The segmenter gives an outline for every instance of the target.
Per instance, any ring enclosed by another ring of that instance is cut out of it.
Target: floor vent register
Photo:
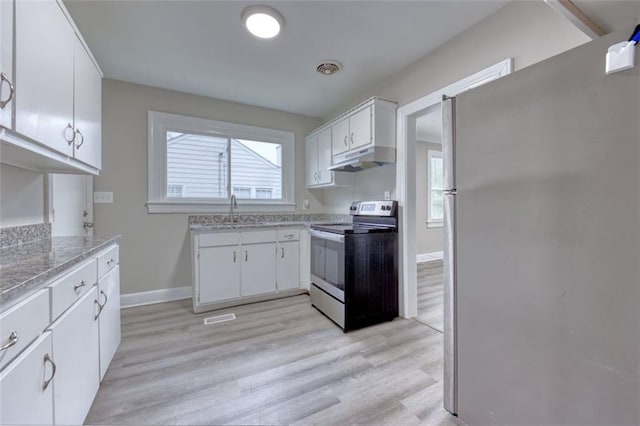
[[[209,325],[235,320],[236,318],[235,314],[231,313],[232,314],[227,314],[211,317],[205,318],[204,321],[204,325]]]

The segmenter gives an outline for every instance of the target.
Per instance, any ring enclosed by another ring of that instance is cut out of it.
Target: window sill
[[[428,221],[426,222],[427,228],[439,228],[443,227],[443,221]]]
[[[149,213],[174,213],[197,214],[221,214],[229,212],[230,206],[228,202],[216,203],[197,201],[176,201],[162,200],[160,201],[148,201],[146,205]],[[238,208],[234,208],[234,213],[260,213],[283,212],[290,212],[295,211],[296,205],[295,203],[282,202],[260,203],[238,200]]]

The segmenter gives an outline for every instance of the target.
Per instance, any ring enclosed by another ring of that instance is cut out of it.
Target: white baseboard
[[[166,302],[192,298],[192,287],[188,286],[175,288],[156,290],[136,293],[122,294],[120,300],[121,304],[121,308],[125,308]]]
[[[434,261],[443,259],[443,252],[439,251],[441,252],[435,252],[418,254],[417,257],[416,262],[419,263]]]

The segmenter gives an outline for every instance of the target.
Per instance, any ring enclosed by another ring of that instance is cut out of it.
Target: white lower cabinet
[[[120,294],[120,273],[118,265],[98,281],[99,299],[100,306],[98,319],[99,329],[99,354],[100,382],[104,377],[109,365],[116,352],[121,340]]]
[[[57,379],[58,371],[55,366],[52,354],[52,338],[51,333],[44,333],[0,373],[0,424],[38,424],[45,425],[54,423],[53,404],[53,384],[52,379]]]
[[[281,291],[299,288],[300,249],[298,241],[278,242],[277,263],[276,267],[277,271],[277,290]]]
[[[242,246],[243,254],[243,261],[241,275],[241,296],[252,296],[276,292],[276,268],[274,255],[276,247],[275,238],[272,243],[248,244]]]
[[[99,336],[98,315],[99,311],[98,290],[96,285],[50,326],[53,346],[53,356],[57,365],[57,369],[54,386],[54,424],[83,424],[99,387],[100,372],[99,363]]]
[[[200,284],[199,299],[201,303],[205,304],[237,299],[240,297],[240,245],[232,246],[210,247],[204,247],[199,249],[199,267],[197,273]]]
[[[273,229],[231,232],[192,232],[193,268],[193,300],[195,312],[201,312],[222,305],[226,306],[277,297],[280,292],[287,291],[290,296],[292,291],[300,289],[299,229],[277,230]]]

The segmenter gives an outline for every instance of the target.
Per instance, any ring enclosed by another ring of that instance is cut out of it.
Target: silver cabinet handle
[[[14,331],[10,333],[9,338],[9,342],[4,345],[0,347],[0,351],[6,350],[7,349],[15,345],[18,341],[19,340],[18,335],[16,331]]]
[[[44,363],[49,362],[52,366],[52,373],[51,377],[44,382],[43,386],[43,390],[45,390],[51,382],[55,376],[57,370],[57,366],[48,353],[46,353],[44,357]]]
[[[281,248],[281,258],[284,258],[284,248]]]
[[[245,250],[245,262],[248,262],[248,252],[249,251]]]
[[[76,291],[80,288],[86,286],[87,284],[85,280],[81,280],[79,284],[74,285],[74,290],[76,290]]]
[[[100,294],[104,296],[105,300],[102,306],[105,307],[108,301],[108,295],[102,290],[101,289]]]
[[[75,139],[75,135],[79,135],[81,139],[80,138],[80,142],[75,146],[77,150],[78,149],[83,145],[84,141],[84,137],[80,130],[78,129],[75,130],[74,141]]]
[[[8,78],[5,73],[0,73],[0,88],[2,84],[2,83],[6,82],[9,86],[9,95],[6,100],[2,101],[1,99],[0,101],[0,109],[4,109],[7,104],[13,99],[14,95],[14,87],[12,83]]]
[[[44,357],[44,363],[49,362],[52,366],[52,374],[50,378],[46,380],[45,381],[43,385],[43,390],[47,389],[47,388],[55,376],[57,368],[56,365],[47,352]]]
[[[346,135],[345,134],[344,139],[343,141],[345,146],[348,146],[347,140],[348,136]]]
[[[98,313],[94,316],[94,320],[97,320],[101,313],[104,307],[104,305],[100,304],[100,302],[98,300],[94,300],[94,303],[98,305]]]
[[[354,132],[351,132],[350,137],[350,143],[352,144],[354,143],[353,139],[354,135]]]
[[[112,258],[106,262],[108,266],[109,266],[116,261],[114,258]]]
[[[236,256],[237,258],[236,253],[237,255],[236,251],[233,251],[233,263],[236,263]]]
[[[68,124],[65,128],[63,136],[65,140],[68,144],[70,146],[72,145],[75,139],[75,132],[71,123],[68,123]],[[69,133],[68,129],[69,130],[71,130],[71,139],[68,139],[67,136]]]

